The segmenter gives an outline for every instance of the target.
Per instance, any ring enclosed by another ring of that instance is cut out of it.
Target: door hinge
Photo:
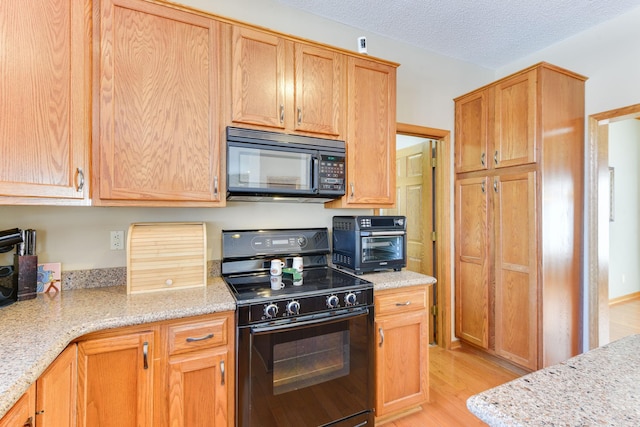
[[[431,166],[432,168],[436,168],[437,166],[437,159],[436,157],[432,157],[431,160]]]
[[[434,306],[431,306],[431,315],[433,316],[437,316],[438,312],[437,306],[436,305],[432,305]]]
[[[431,240],[435,242],[437,239],[437,232],[433,231],[431,233]]]

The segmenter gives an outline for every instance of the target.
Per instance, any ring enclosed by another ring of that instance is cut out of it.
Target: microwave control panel
[[[332,191],[344,193],[345,189],[345,157],[321,154],[320,158],[319,171],[319,190],[322,192]]]

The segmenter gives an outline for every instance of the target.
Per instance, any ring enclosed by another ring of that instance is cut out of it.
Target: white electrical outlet
[[[124,231],[111,231],[110,234],[110,249],[113,250],[123,250],[124,248]]]

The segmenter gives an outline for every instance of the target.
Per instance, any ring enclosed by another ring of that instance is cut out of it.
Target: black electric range
[[[330,249],[328,228],[312,228],[308,229],[230,230],[222,231],[222,276],[234,295],[238,308],[238,324],[247,324],[291,318],[320,313],[335,312],[360,306],[367,306],[373,304],[373,284],[366,280],[330,267],[327,260]],[[295,280],[292,274],[282,273],[281,283],[285,286],[276,290],[271,288],[270,262],[274,259],[281,259],[285,264],[284,270],[288,270],[295,256],[303,257],[302,280]]]

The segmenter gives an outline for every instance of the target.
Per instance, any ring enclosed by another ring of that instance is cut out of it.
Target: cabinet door
[[[0,420],[0,427],[33,427],[35,424],[34,418],[35,400],[35,387],[33,384],[20,398],[14,405]]]
[[[495,85],[495,98],[494,147],[493,160],[495,168],[500,168],[536,162],[537,155],[536,114],[537,97],[536,92],[536,82],[537,70],[532,70],[526,73],[505,80]]]
[[[168,205],[189,202],[220,202],[220,158],[218,118],[218,27],[216,22],[208,18],[140,0],[106,0],[98,3],[100,8],[100,34],[101,52],[99,57],[100,71],[100,137],[97,156],[99,160],[99,204],[116,204],[120,201],[130,201],[124,204]]]
[[[490,91],[486,89],[456,100],[455,111],[455,168],[457,173],[473,171],[486,170],[489,164],[488,141],[488,111]]]
[[[232,30],[231,75],[231,95],[232,121],[242,123],[265,126],[281,129],[285,127],[285,98],[285,63],[286,47],[285,40],[277,36],[256,30],[238,26],[234,26]]]
[[[342,133],[343,113],[343,65],[344,57],[339,53],[313,46],[297,43],[295,49],[294,77],[295,81],[295,130],[338,136]]]
[[[226,347],[223,352],[211,350],[186,354],[172,357],[169,363],[169,382],[168,386],[169,412],[169,426],[174,427],[218,427],[227,426],[228,398],[227,388],[229,380],[227,370],[234,368],[227,365],[227,358]]]
[[[77,369],[77,347],[75,343],[65,349],[38,379],[36,385],[36,414],[38,427],[71,427],[76,425]]]
[[[89,198],[85,179],[89,177],[87,168],[90,137],[90,19],[91,9],[89,0],[3,0],[0,5],[0,115],[2,122],[0,129],[0,196],[10,196],[0,199],[0,203],[47,203],[43,198],[57,199],[56,204],[82,204]],[[18,200],[19,196],[39,198]]]
[[[382,316],[375,321],[377,334],[376,353],[376,372],[377,378],[376,401],[376,418],[428,402],[428,319],[426,309],[403,314],[388,316]]]
[[[347,182],[346,207],[373,207],[392,206],[396,203],[395,188],[396,149],[395,145],[396,123],[395,107],[396,103],[396,72],[395,67],[359,58],[351,57],[348,61],[348,121],[347,156]]]
[[[80,342],[78,346],[78,426],[83,427],[104,426],[111,427],[134,426],[140,427],[153,425],[153,401],[152,397],[154,348],[154,332],[139,332],[104,338],[98,338]]]
[[[534,172],[497,176],[495,179],[495,293],[495,350],[497,354],[525,367],[532,369],[537,369],[538,326],[537,265],[536,189],[536,176]]]
[[[455,326],[456,336],[466,341],[487,349],[489,345],[489,267],[491,263],[489,248],[489,190],[486,177],[476,178],[460,179],[456,181],[455,194],[456,235],[455,240],[455,269],[456,273],[455,282],[456,319]]]

